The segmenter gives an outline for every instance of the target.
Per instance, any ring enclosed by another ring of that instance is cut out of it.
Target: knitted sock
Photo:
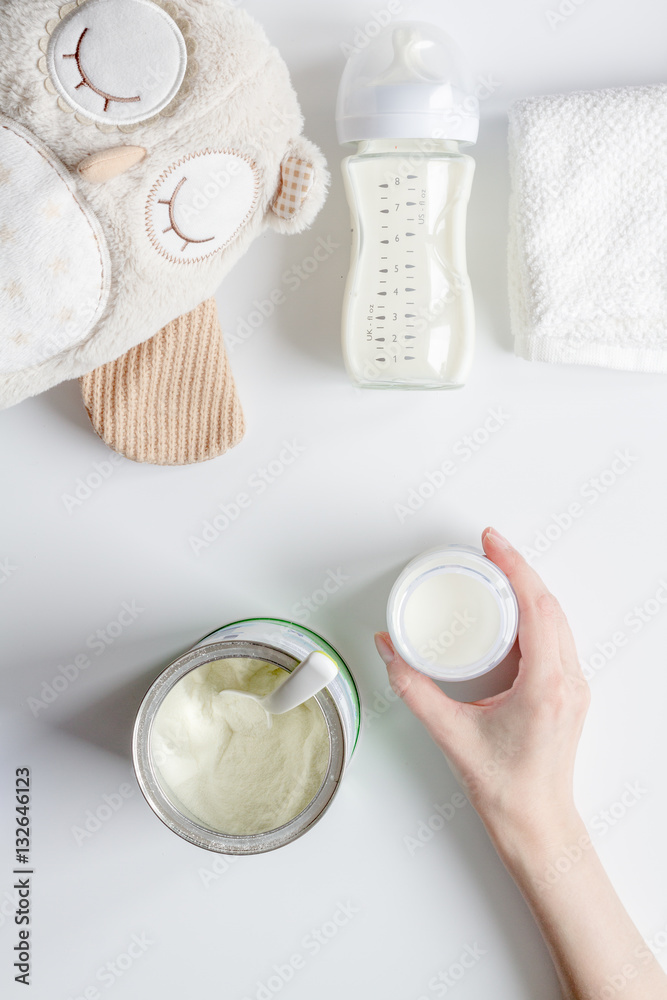
[[[133,348],[121,357],[98,368],[80,379],[84,403],[94,429],[110,448],[134,461],[160,465],[182,465],[204,461],[219,456],[239,442],[244,434],[244,419],[223,341],[214,298],[210,298],[195,309],[170,323],[149,340]]]

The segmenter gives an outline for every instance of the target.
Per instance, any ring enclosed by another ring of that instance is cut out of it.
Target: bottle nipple
[[[394,29],[392,39],[394,54],[394,59],[390,67],[371,82],[370,86],[419,82],[436,83],[440,82],[442,75],[432,73],[424,64],[422,57],[424,50],[432,48],[433,43],[429,38],[424,38],[414,26],[402,26]]]
[[[368,46],[352,53],[348,59],[339,88],[336,117],[339,140],[344,143],[376,139],[413,139],[437,137],[451,141],[474,143],[477,138],[479,119],[478,102],[463,53],[454,39],[436,25],[419,21],[402,21],[389,24]]]

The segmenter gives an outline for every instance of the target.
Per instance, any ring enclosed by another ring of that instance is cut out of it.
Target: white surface
[[[284,53],[303,103],[309,135],[326,148],[335,175],[331,198],[312,231],[292,240],[268,234],[245,257],[219,295],[223,321],[232,333],[277,287],[285,302],[231,356],[250,425],[246,440],[233,454],[199,468],[163,469],[116,463],[88,426],[75,382],[2,413],[3,519],[1,606],[4,626],[2,800],[6,804],[16,766],[34,769],[34,983],[30,997],[47,1000],[99,995],[134,1000],[148,996],[247,999],[297,952],[304,964],[277,995],[294,1000],[376,997],[398,1000],[432,999],[429,980],[475,944],[486,952],[450,995],[465,1000],[555,1000],[559,992],[546,951],[519,894],[499,863],[473,810],[467,805],[412,857],[404,842],[457,788],[439,752],[403,706],[385,700],[386,675],[372,645],[394,577],[409,557],[442,541],[474,543],[489,522],[524,546],[576,501],[582,513],[535,563],[567,609],[586,663],[600,643],[613,654],[592,679],[593,703],[578,759],[577,798],[616,886],[645,936],[665,943],[667,795],[664,788],[667,606],[639,626],[631,609],[646,604],[666,577],[664,441],[667,401],[664,377],[534,365],[515,359],[510,350],[505,287],[506,107],[517,96],[575,88],[657,82],[663,77],[667,8],[657,1],[587,0],[554,29],[544,17],[556,2],[437,4],[495,93],[484,101],[468,240],[478,315],[477,358],[468,389],[451,394],[383,393],[351,389],[342,370],[338,325],[348,251],[348,228],[334,132],[334,96],[344,60],[340,50],[378,7],[352,0],[329,4],[248,2]],[[341,585],[306,622],[341,649],[358,681],[366,707],[374,710],[338,798],[324,820],[299,842],[275,854],[225,864],[177,839],[152,815],[132,781],[128,752],[133,713],[150,681],[167,662],[214,626],[248,615],[298,615],[332,573]],[[401,524],[393,507],[448,457],[457,471],[437,495]],[[188,540],[242,491],[253,501],[215,542],[195,556]],[[35,719],[26,701],[83,652],[91,665]],[[94,835],[77,845],[73,829],[126,782],[134,791]],[[3,915],[13,853],[11,813],[4,808],[0,836]],[[82,505],[67,509],[62,499],[99,466],[108,476]],[[509,417],[469,459],[465,441],[499,407]],[[135,600],[141,609],[109,647],[94,636]],[[121,975],[97,971],[126,952],[133,934],[152,941]],[[620,448],[635,458],[608,489],[594,483]],[[10,981],[14,928],[6,919],[0,929],[2,982]],[[334,250],[304,282],[295,274],[320,241]],[[313,931],[337,917],[342,927],[315,955]],[[627,781],[643,788],[633,805],[619,805]],[[404,4],[410,17],[428,15],[427,4]],[[304,451],[294,459],[282,442],[296,442]],[[276,477],[269,485],[261,472],[272,461]],[[22,987],[9,985],[6,997],[27,995]],[[622,630],[627,642],[618,649],[611,637]],[[340,904],[358,909],[347,922]]]

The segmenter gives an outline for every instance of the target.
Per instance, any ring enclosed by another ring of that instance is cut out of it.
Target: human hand
[[[577,817],[573,799],[573,774],[576,751],[591,696],[579,664],[574,639],[561,607],[534,570],[503,537],[489,527],[481,536],[485,554],[506,573],[517,595],[520,612],[518,638],[521,656],[518,674],[510,690],[474,703],[460,703],[447,696],[433,680],[410,667],[394,650],[388,633],[377,633],[375,643],[387,667],[391,686],[421,722],[441,749],[499,847],[519,834],[549,838]]]
[[[610,995],[622,987],[626,1000],[667,1000],[667,977],[624,908],[604,870],[574,805],[572,787],[575,754],[589,702],[589,690],[579,665],[573,637],[560,606],[531,567],[511,545],[490,528],[481,536],[486,555],[506,573],[516,592],[520,613],[518,639],[521,656],[518,673],[511,690],[467,705],[450,699],[431,679],[409,667],[395,652],[387,632],[376,635],[377,648],[386,663],[392,687],[424,725],[444,752],[531,909],[554,961],[564,998],[572,1000]]]

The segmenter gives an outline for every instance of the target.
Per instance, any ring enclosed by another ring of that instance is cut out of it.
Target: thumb
[[[460,738],[460,730],[468,721],[462,704],[448,697],[436,684],[433,680],[410,666],[396,653],[389,634],[385,632],[375,634],[375,642],[378,652],[386,665],[391,687],[426,728],[432,737],[446,754],[450,746],[456,745]]]

